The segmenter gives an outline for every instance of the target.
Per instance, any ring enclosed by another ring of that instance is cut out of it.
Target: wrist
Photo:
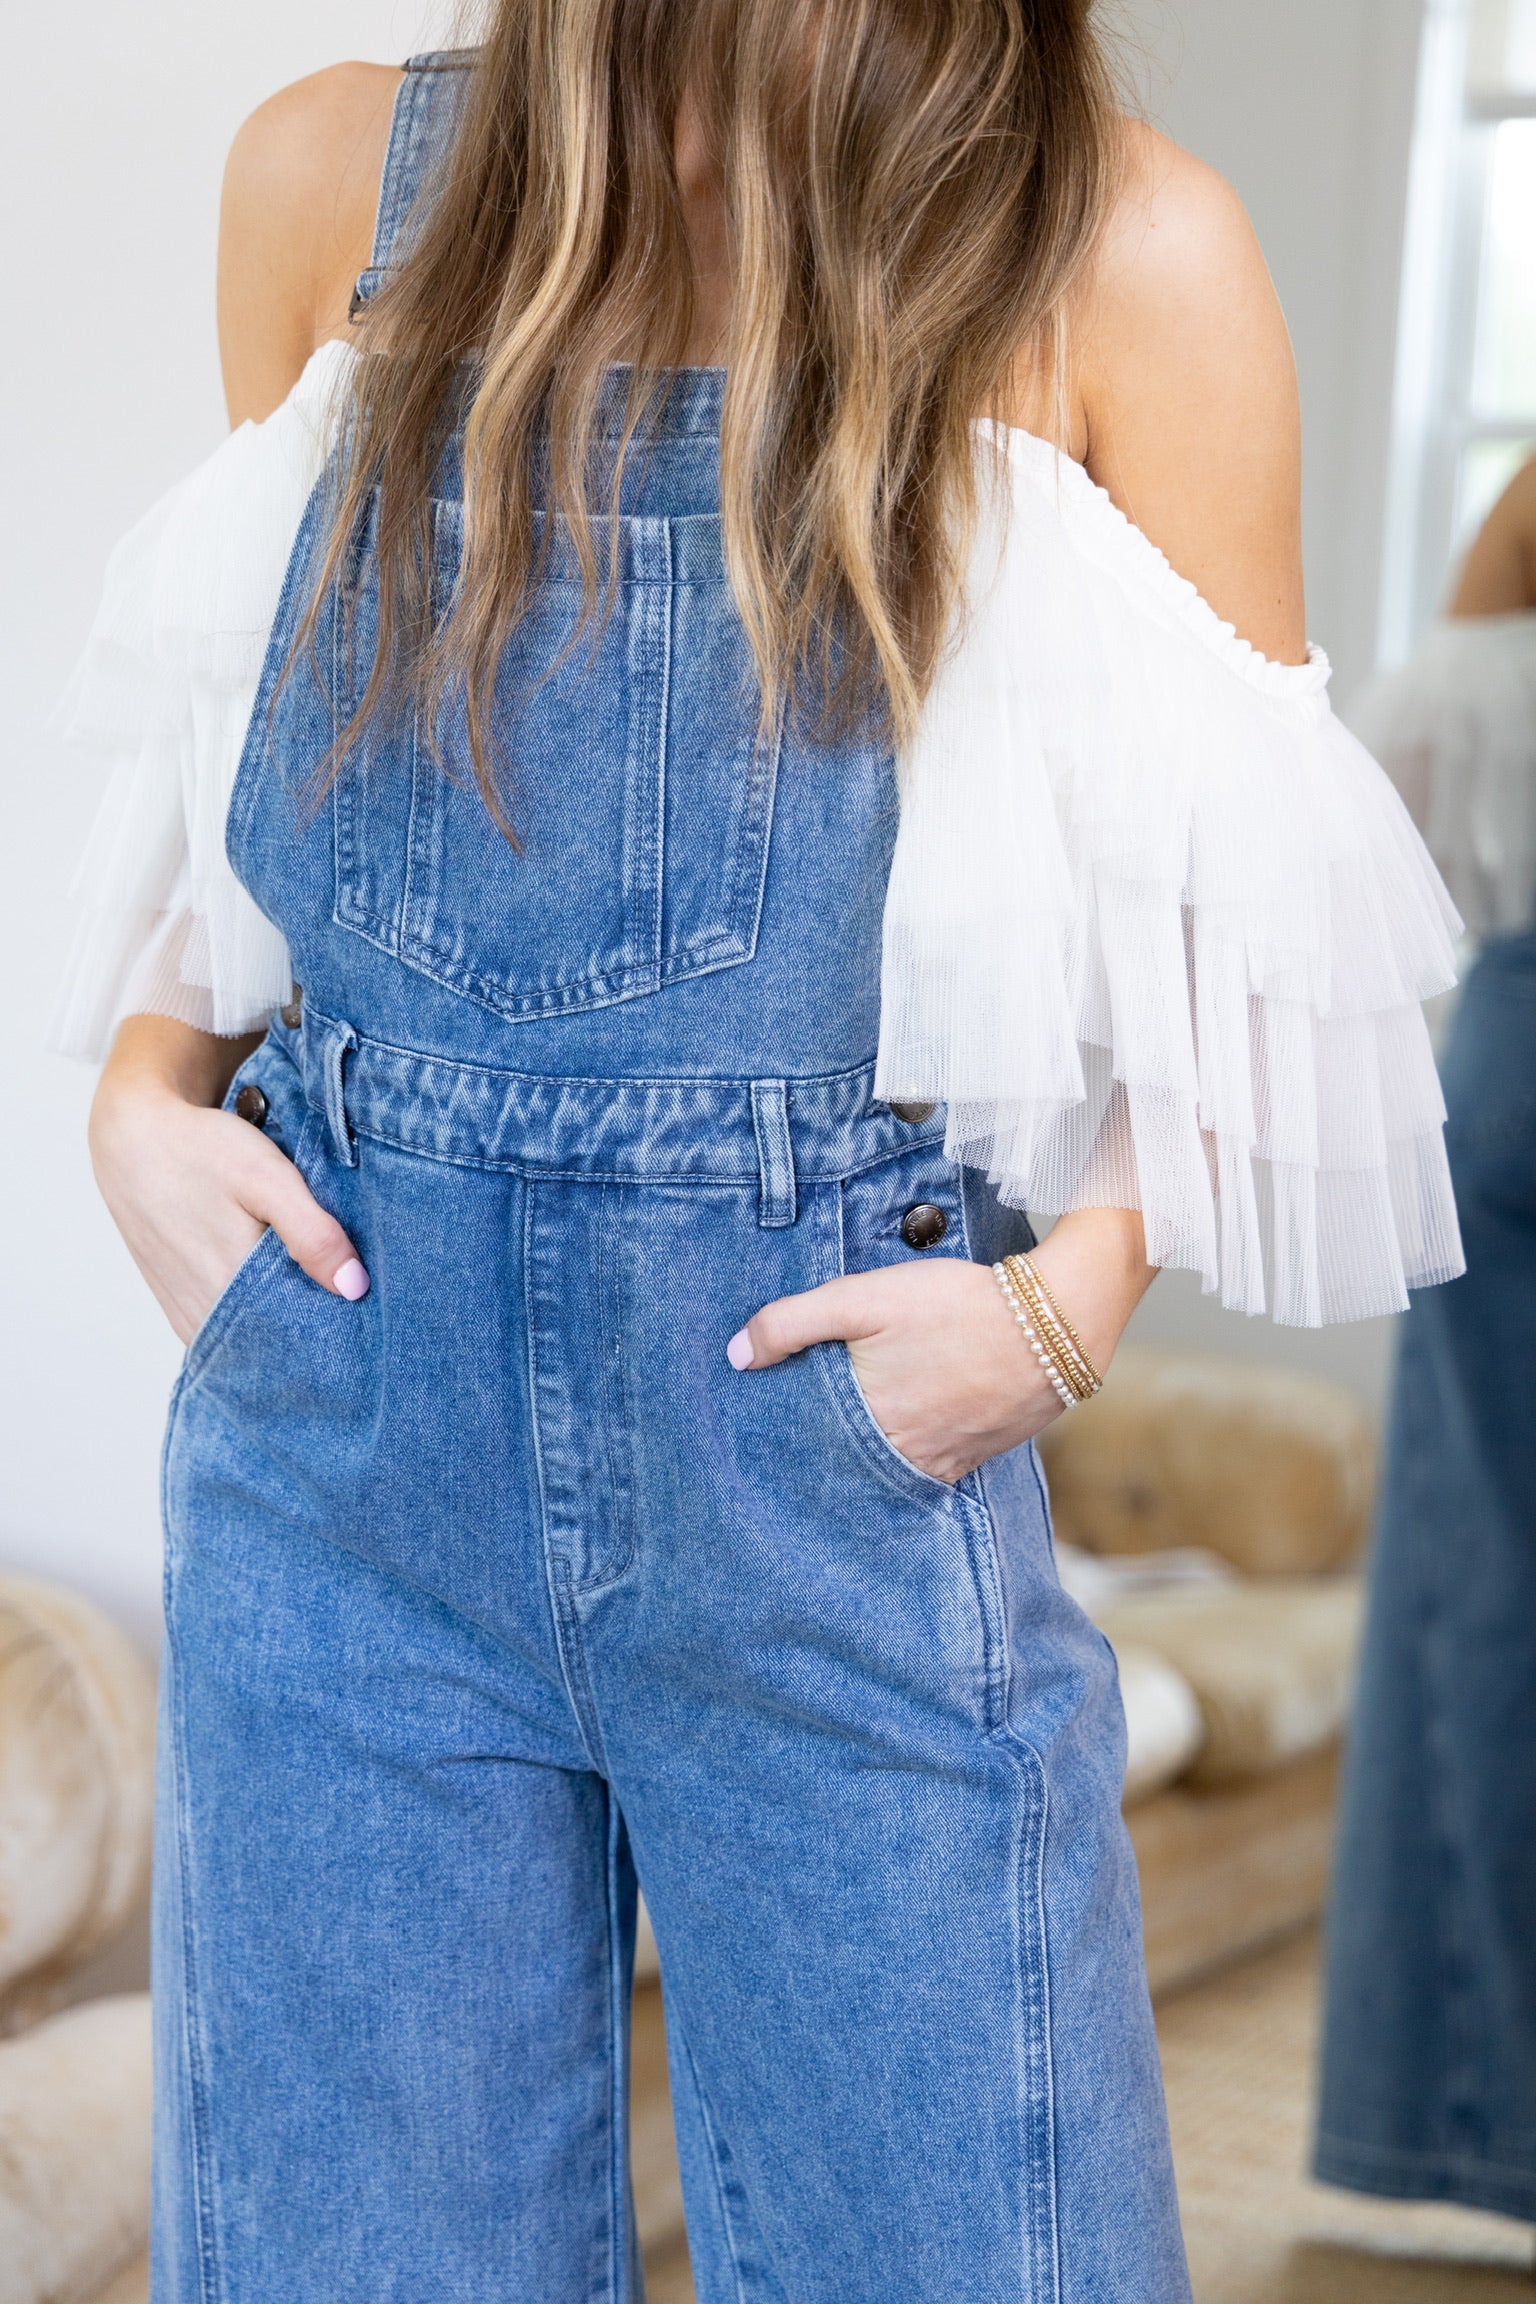
[[[1074,1212],[1061,1218],[1030,1255],[1100,1375],[1106,1374],[1129,1320],[1158,1272],[1146,1262],[1142,1219],[1137,1211],[1094,1209]]]
[[[128,1017],[119,1029],[97,1091],[109,1107],[120,1099],[134,1104],[163,1097],[201,1108],[218,1106],[241,1063],[262,1042],[260,1033],[228,1037],[214,1035],[165,1017],[145,1015]]]

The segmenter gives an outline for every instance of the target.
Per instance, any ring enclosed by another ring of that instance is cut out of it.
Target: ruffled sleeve
[[[965,618],[904,769],[903,811],[886,911],[879,1094],[946,1102],[950,1156],[985,1169],[1008,1202],[1050,1215],[1092,1203],[1140,1208],[1152,1263],[1195,1269],[1228,1306],[1305,1326],[1400,1310],[1408,1288],[1452,1277],[1463,1265],[1442,1139],[1443,1108],[1420,1003],[1452,983],[1459,920],[1401,800],[1363,748],[1330,713],[1325,658],[1288,669],[1241,642],[1079,467],[1028,434],[1009,433],[1005,476],[981,523]]]
[[[65,742],[106,760],[111,772],[71,890],[77,924],[50,1039],[63,1052],[99,1060],[124,1015],[164,1013],[214,1033],[231,1035],[261,1028],[290,989],[284,940],[237,882],[224,854],[225,820],[280,593],[303,512],[330,449],[341,382],[355,354],[332,342],[319,348],[289,398],[265,423],[241,425],[197,470],[160,500],[111,555],[96,620],[59,712]]]
[[[1528,614],[1449,621],[1431,628],[1407,665],[1378,677],[1356,701],[1350,723],[1385,767],[1419,826],[1472,936],[1525,932],[1536,924],[1536,615]]]

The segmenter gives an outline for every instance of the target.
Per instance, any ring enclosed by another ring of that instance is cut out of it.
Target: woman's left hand
[[[1031,1438],[1065,1411],[1015,1320],[990,1267],[955,1258],[935,1258],[844,1277],[763,1307],[726,1348],[733,1367],[761,1370],[818,1343],[844,1341],[868,1408],[894,1447],[920,1469],[950,1484],[988,1459]],[[1140,1218],[1122,1210],[1087,1210],[1061,1219],[1032,1257],[1102,1374],[1131,1312],[1155,1274],[1145,1265]]]

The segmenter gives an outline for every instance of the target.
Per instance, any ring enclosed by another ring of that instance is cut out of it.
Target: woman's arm
[[[1520,469],[1492,510],[1466,558],[1448,613],[1454,619],[1481,619],[1521,613],[1536,608],[1536,458]]]
[[[1297,664],[1306,658],[1300,542],[1298,399],[1289,339],[1262,256],[1240,203],[1220,179],[1151,131],[1130,128],[1126,190],[1074,312],[1074,444],[1096,480],[1237,630],[1275,660]],[[990,1271],[962,1260],[915,1261],[844,1279],[765,1307],[727,1348],[736,1367],[764,1368],[813,1343],[845,1339],[873,1414],[901,1452],[945,1481],[1035,1434],[1061,1412],[1057,1398],[1023,1343]],[[1061,1217],[1034,1258],[1098,1368],[1107,1367],[1130,1315],[1152,1281],[1138,1212],[1094,1207]],[[1028,387],[1008,404],[1010,420],[1050,433],[1049,395]]]
[[[359,1297],[368,1281],[346,1235],[313,1199],[293,1165],[262,1132],[217,1108],[237,1067],[258,1041],[214,1036],[162,1015],[137,1015],[122,1025],[98,1086],[91,1117],[91,1152],[100,1188],[131,1252],[182,1342],[189,1340],[244,1257],[270,1224],[310,1277],[344,1297]],[[251,118],[235,141],[225,179],[219,253],[219,317],[226,389],[232,421],[264,417],[286,397],[318,343],[344,327],[352,280],[368,261],[374,208],[397,72],[345,65],[281,93]]]
[[[1261,250],[1243,206],[1222,178],[1150,128],[1129,128],[1127,184],[1087,288],[1079,320],[1076,377],[1091,475],[1225,619],[1260,652],[1282,663],[1304,663],[1307,640],[1301,545],[1299,396],[1288,330]]]

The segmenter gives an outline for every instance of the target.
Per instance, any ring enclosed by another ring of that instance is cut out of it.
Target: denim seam
[[[635,1076],[564,1073],[559,1075],[561,1086],[590,1087],[609,1091],[634,1085],[690,1088],[707,1087],[749,1089],[756,1075],[677,1073]],[[471,1059],[444,1057],[441,1052],[416,1047],[413,1043],[386,1040],[373,1035],[367,1044],[387,1056],[413,1059],[428,1065],[447,1064],[454,1072],[480,1076],[489,1081],[523,1080],[532,1082],[549,1079],[548,1075],[522,1073]],[[792,1092],[818,1088],[835,1088],[874,1079],[874,1064],[866,1062],[817,1073],[791,1076],[787,1083]],[[942,1141],[942,1131],[935,1129],[924,1135],[904,1129],[901,1144],[892,1150],[905,1150],[916,1144]],[[321,1017],[323,1023],[337,1019]]]
[[[1424,1805],[1430,1833],[1438,1848],[1441,1893],[1433,1905],[1441,2000],[1444,2101],[1453,2114],[1479,2102],[1479,2073],[1485,2060],[1479,2058],[1476,2041],[1477,1996],[1469,1980],[1475,1965],[1468,1947],[1476,1929],[1469,1929],[1466,1905],[1466,1877],[1454,1800],[1448,1795],[1452,1772],[1444,1725],[1454,1714],[1454,1700],[1448,1710],[1437,1659],[1442,1644],[1436,1636],[1440,1604],[1421,1563],[1416,1569],[1415,1615],[1428,1697],[1424,1726],[1428,1780],[1424,1788]]]
[[[639,1186],[685,1191],[700,1187],[751,1193],[755,1199],[761,1191],[760,1175],[742,1170],[726,1173],[693,1170],[688,1173],[554,1168],[515,1158],[489,1159],[426,1147],[372,1125],[359,1125],[354,1118],[348,1121],[354,1135],[413,1157],[472,1171],[518,1176],[533,1181]],[[852,1166],[828,1172],[801,1173],[799,1180],[810,1186],[834,1185],[862,1175],[917,1145],[882,1152]]]
[[[662,988],[660,963],[650,958],[631,962],[620,968],[563,979],[553,986],[509,995],[498,981],[463,963],[454,953],[423,936],[401,931],[376,911],[359,905],[354,915],[340,910],[347,893],[338,887],[337,924],[446,989],[515,1023],[620,1004],[627,999],[642,997]],[[587,997],[591,986],[600,989],[601,998]]]
[[[263,780],[257,772],[260,763],[273,773],[269,739],[270,718],[290,661],[286,653],[280,655],[269,639],[227,806],[222,850],[227,863],[243,883],[246,877],[239,870],[238,855],[243,842],[249,837]],[[319,526],[328,483],[323,473],[307,502],[284,577],[272,633],[293,628],[297,603],[310,587],[314,573]],[[330,698],[334,731],[336,689]],[[333,618],[333,660],[337,640]]]
[[[995,1532],[988,1506],[969,1484],[978,1482],[976,1473],[953,1485],[910,1465],[879,1427],[866,1403],[844,1343],[810,1347],[810,1358],[819,1366],[843,1428],[874,1475],[904,1500],[953,1520],[960,1529],[980,1635],[982,1678],[981,1730],[989,1741],[1007,1733],[1008,1668],[1005,1611],[996,1560]],[[840,1275],[845,1265],[841,1196],[838,1192],[832,1223],[834,1269]],[[823,1218],[821,1246],[825,1247],[827,1227]]]
[[[630,1406],[622,1342],[624,1330],[617,1255],[610,1254],[605,1260],[601,1303],[608,1325],[603,1338],[605,1364],[617,1391],[616,1414],[607,1419],[606,1449],[613,1514],[619,1537],[614,1556],[593,1575],[575,1581],[573,1588],[577,1594],[592,1594],[615,1583],[632,1565],[635,1552],[632,1469],[626,1465],[622,1479],[616,1449],[627,1441],[630,1430]],[[599,1228],[611,1239],[618,1238],[618,1228],[605,1223],[606,1209],[599,1207]]]
[[[219,1345],[256,1283],[266,1277],[269,1269],[279,1269],[278,1252],[287,1253],[274,1230],[268,1226],[244,1257],[188,1346],[178,1384],[178,1391],[196,1389]]]
[[[985,1681],[985,1725],[989,1739],[1012,1735],[1009,1725],[1011,1678],[1007,1631],[1006,1595],[1003,1588],[995,1523],[982,1486],[983,1466],[972,1476],[981,1492],[974,1498],[962,1493],[967,1541],[967,1554],[982,1631]],[[1036,1768],[1041,1765],[1030,1747]]]
[[[171,1760],[178,1874],[177,1915],[182,1957],[182,1999],[179,2030],[186,2063],[193,2219],[196,2232],[199,2288],[203,2304],[218,2304],[223,2294],[215,2205],[216,2182],[208,2117],[205,2058],[198,2025],[198,1964],[190,1879],[191,1848],[186,1809],[187,1766],[179,1649],[175,1625],[171,1546],[167,1541],[163,1585],[168,1656]],[[162,1519],[169,1534],[168,1476],[171,1426],[162,1453]],[[173,1419],[184,1390],[179,1383],[173,1401]]]
[[[875,1423],[861,1392],[845,1342],[810,1346],[810,1355],[822,1369],[843,1429],[875,1478],[905,1500],[949,1516],[965,1501],[958,1488],[908,1463]],[[854,1403],[845,1387],[858,1396],[860,1412],[855,1420]]]
[[[1048,1937],[1044,1872],[1049,1816],[1049,1780],[1036,1746],[1019,1735],[1011,1720],[1011,1657],[1007,1633],[1007,1602],[995,1522],[985,1496],[985,1464],[977,1475],[985,1524],[984,1544],[971,1563],[978,1580],[978,1600],[991,1650],[988,1694],[996,1716],[988,1739],[1011,1760],[1017,1773],[1034,1787],[1034,1803],[1021,1817],[1018,1863],[1020,1894],[1017,1953],[1024,2032],[1025,2100],[1020,2118],[1031,2133],[1025,2158],[1029,2187],[1028,2235],[1031,2260],[1031,2294],[1050,2304],[1061,2295]],[[1049,1530],[1049,1508],[1037,1451],[1030,1447],[1030,1462]],[[1033,1956],[1027,1954],[1023,1938],[1026,1901]],[[1032,1811],[1036,1841],[1032,1867],[1027,1846]]]
[[[613,1789],[603,1786],[607,1823],[605,1839],[605,1917],[607,1960],[609,2187],[609,2257],[607,2287],[609,2304],[623,2304],[621,2290],[627,2288],[629,2197],[627,2178],[627,2057],[625,2051],[624,1979],[622,1975],[617,1910],[616,1852],[619,1811]]]
[[[650,828],[649,887],[653,912],[647,948],[654,952],[659,982],[664,980],[667,796],[670,755],[670,706],[672,675],[674,604],[672,582],[674,553],[670,521],[661,521],[657,541],[665,590],[643,596],[642,611],[650,631],[650,654],[644,692],[655,697],[655,726],[647,731],[647,752],[654,746],[655,761],[654,780],[648,776],[645,787],[655,810]]]
[[[414,892],[422,885],[429,886],[430,843],[428,829],[431,819],[425,792],[426,780],[441,773],[431,758],[431,745],[422,746],[422,713],[419,699],[411,712],[409,736],[410,760],[410,796],[407,816],[404,863],[398,909],[396,955],[401,956],[412,935]],[[436,552],[434,547],[433,574],[436,568]]]
[[[971,1493],[961,1492],[971,1509],[967,1512],[968,1553],[983,1632],[987,1730],[989,1737],[1009,1732],[1011,1704],[1011,1658],[1008,1635],[1007,1598],[995,1517],[987,1494],[985,1461],[969,1477]],[[968,1257],[974,1260],[966,1192],[962,1186],[959,1196],[962,1237]],[[1029,1452],[1038,1485],[1040,1476],[1038,1456],[1032,1447]],[[1038,1755],[1030,1748],[1034,1767],[1045,1777]]]
[[[1315,2166],[1326,2182],[1326,2168],[1378,2169],[1384,2174],[1392,2173],[1457,2176],[1517,2190],[1528,2201],[1536,2202],[1536,2175],[1529,2169],[1510,2167],[1496,2159],[1471,2157],[1464,2153],[1424,2151],[1373,2145],[1319,2130],[1315,2150]]]
[[[529,1427],[538,1484],[542,1547],[552,1628],[566,1694],[581,1743],[597,1773],[606,1776],[596,1745],[596,1718],[586,1674],[568,1567],[557,1552],[550,1526],[543,1439],[539,1409],[539,1364],[538,1327],[532,1299],[535,1265],[533,1230],[534,1193],[524,1194],[522,1255],[525,1332],[529,1397]]]
[[[684,2033],[681,2043],[692,2075],[700,2125],[705,2139],[725,2243],[730,2255],[737,2304],[749,2304],[743,2284],[740,2248],[732,2221],[714,2121],[691,2044]]]
[[[1044,1872],[1049,1816],[1049,1781],[1037,1750],[1006,1726],[997,1739],[1013,1756],[1021,1776],[1032,1781],[1034,1799],[1021,1818],[1018,1867],[1020,1888],[1016,1956],[1023,2034],[1021,2063],[1025,2097],[1019,2111],[1026,2133],[1025,2157],[1030,2293],[1043,2304],[1059,2304],[1060,2268],[1049,1958]]]
[[[642,581],[638,594],[636,623],[630,627],[629,640],[641,660],[626,714],[621,878],[626,942],[633,948],[636,906],[643,896],[647,904],[639,942],[640,959],[620,969],[581,977],[576,989],[636,978],[639,993],[659,985],[662,938],[662,857],[659,848],[664,839],[664,794],[657,790],[665,769],[665,725],[654,727],[648,701],[654,692],[657,649],[655,626],[658,611],[670,615],[670,599],[657,600],[654,590]],[[637,524],[630,532],[643,572],[648,558],[650,528]],[[561,1004],[585,1007],[601,1004],[585,999]]]
[[[596,1772],[607,1782],[608,1772],[602,1745],[601,1726],[587,1665],[580,1618],[577,1584],[569,1563],[557,1554],[553,1563],[558,1599],[556,1629],[566,1678],[583,1742]]]
[[[726,912],[744,961],[755,957],[765,896],[783,726],[781,712],[768,745],[756,739],[746,781],[746,793],[730,876]],[[742,922],[741,914],[750,897],[750,924]]]

